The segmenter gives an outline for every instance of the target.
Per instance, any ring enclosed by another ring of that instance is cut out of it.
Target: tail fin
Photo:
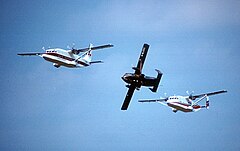
[[[163,75],[161,71],[157,69],[155,69],[158,73],[155,84],[154,84],[153,88],[151,88],[149,89],[153,92],[156,92],[162,76]]]
[[[209,97],[207,97],[206,104],[206,109],[209,109]]]
[[[88,50],[85,54],[83,58],[85,60],[88,62],[91,62],[92,58],[92,52],[91,48],[93,47],[93,44],[90,43],[88,49]]]

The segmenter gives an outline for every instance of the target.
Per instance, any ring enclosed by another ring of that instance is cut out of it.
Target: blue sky
[[[92,1],[26,1],[0,1],[0,27],[1,61],[0,88],[1,92],[0,101],[0,150],[7,150],[146,150],[240,150],[240,145],[239,88],[240,60],[240,2],[232,0],[210,1],[141,1],[116,1],[112,0]],[[94,59],[104,60],[105,63],[81,69],[55,68],[51,64],[38,57],[22,57],[15,55],[20,52],[35,52],[42,51],[42,47],[56,47],[65,48],[75,42],[76,47],[86,47],[90,42],[96,45],[110,43],[114,44],[114,48],[94,52]],[[164,73],[158,93],[154,93],[143,87],[140,91],[136,91],[129,108],[126,112],[120,110],[122,103],[127,91],[125,84],[120,77],[126,72],[133,72],[131,67],[136,65],[143,43],[149,43],[150,47],[143,71],[147,75],[156,76],[155,68],[159,69]],[[227,89],[229,93],[210,97],[210,109],[188,114],[179,112],[175,114],[168,108],[157,104],[140,104],[136,100],[147,98],[158,98],[166,95],[185,95],[187,90],[193,91],[197,94],[222,89]]]

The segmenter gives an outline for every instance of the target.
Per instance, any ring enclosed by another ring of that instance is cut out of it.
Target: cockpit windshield
[[[123,77],[128,77],[133,76],[133,73],[125,73]]]

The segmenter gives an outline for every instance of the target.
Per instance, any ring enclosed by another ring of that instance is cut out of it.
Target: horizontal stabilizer
[[[91,61],[90,64],[101,63],[105,63],[102,61]]]

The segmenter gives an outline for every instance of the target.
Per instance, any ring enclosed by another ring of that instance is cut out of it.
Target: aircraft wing
[[[144,44],[138,61],[137,67],[133,68],[135,70],[135,74],[141,74],[142,72],[142,70],[146,57],[149,47],[149,45],[148,44]]]
[[[90,47],[86,48],[85,48],[74,50],[78,52],[76,53],[85,52],[91,49],[92,50],[102,49],[112,47],[114,46],[111,44],[107,44],[105,45],[97,46],[89,48]]]
[[[206,95],[209,96],[218,94],[222,93],[226,93],[228,91],[224,90],[220,90],[220,91],[211,92],[209,93],[205,93],[197,95],[190,96],[193,101],[194,99],[202,97]]]
[[[162,98],[164,99],[159,99],[145,100],[140,100],[137,102],[143,102],[141,103],[148,102],[163,102],[167,101],[167,98]]]
[[[16,55],[25,56],[35,56],[33,55],[39,56],[45,53],[33,52],[31,53],[20,53]]]
[[[130,86],[128,90],[127,94],[121,108],[121,110],[127,110],[128,107],[132,97],[135,89],[136,88],[133,84],[131,85]]]

